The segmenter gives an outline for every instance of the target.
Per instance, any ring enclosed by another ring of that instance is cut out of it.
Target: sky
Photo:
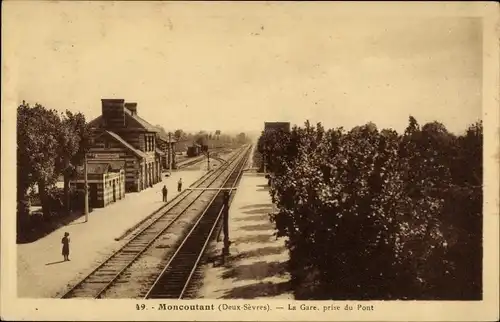
[[[482,27],[480,19],[418,15],[363,15],[341,14],[334,3],[272,3],[258,2],[236,5],[229,2],[218,4],[194,3],[144,3],[56,2],[49,4],[11,5],[6,25],[16,27],[8,45],[10,61],[6,70],[16,82],[15,100],[42,104],[47,107],[62,110],[82,111],[90,121],[101,113],[100,98],[119,98],[138,103],[138,114],[152,124],[159,124],[168,130],[183,129],[187,131],[261,131],[265,121],[286,121],[301,125],[307,118],[312,122],[321,122],[327,127],[343,126],[349,128],[372,121],[380,128],[391,127],[401,132],[406,127],[409,115],[413,115],[422,124],[429,121],[441,121],[451,132],[462,132],[470,124],[481,118],[482,72]]]

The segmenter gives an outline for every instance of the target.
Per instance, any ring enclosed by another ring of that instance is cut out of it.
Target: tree
[[[70,111],[60,114],[54,110],[50,110],[37,103],[33,108],[24,101],[18,108],[17,126],[18,130],[17,143],[17,165],[18,187],[17,194],[18,206],[17,213],[20,232],[27,225],[29,217],[29,198],[27,194],[29,189],[37,185],[40,200],[44,217],[47,217],[54,208],[52,202],[55,196],[52,194],[54,185],[60,175],[64,175],[64,203],[68,210],[70,197],[69,188],[69,181],[76,173],[76,167],[83,163],[84,156],[90,144],[90,132],[84,117],[81,113],[74,114]]]
[[[58,151],[59,157],[56,163],[56,173],[62,173],[64,178],[64,204],[67,211],[70,211],[70,198],[69,185],[70,179],[75,178],[77,166],[82,165],[84,161],[84,157],[90,146],[91,134],[86,122],[84,115],[80,113],[74,114],[67,110],[66,113],[62,115],[61,125],[58,132]]]
[[[178,129],[174,131],[174,137],[177,141],[181,141],[181,140],[185,139],[186,134],[182,129]]]
[[[222,134],[219,136],[219,140],[223,142],[224,143],[230,143],[231,141],[231,136],[227,134]]]
[[[315,127],[307,122],[304,127],[294,127],[289,134],[277,131],[263,132],[256,148],[266,159],[271,179],[270,195],[278,211],[270,215],[271,221],[276,224],[276,237],[287,237],[286,244],[290,254],[289,268],[297,299],[436,299],[479,298],[481,293],[481,252],[482,224],[481,215],[482,197],[481,186],[482,168],[482,125],[478,123],[470,127],[465,134],[457,138],[438,122],[432,122],[420,127],[415,118],[411,117],[403,136],[390,129],[378,130],[373,123],[355,127],[345,134],[342,128],[325,131],[320,123]]]
[[[473,186],[482,186],[483,171],[482,167],[483,163],[482,160],[483,152],[483,126],[482,121],[473,124],[467,129],[465,135],[460,136],[457,140],[457,147],[456,156],[457,160],[455,168],[455,177],[458,179],[457,184]],[[463,170],[467,168],[467,172]]]
[[[37,183],[44,216],[49,214],[49,206],[47,198],[47,188],[56,182],[58,174],[56,168],[56,162],[58,162],[60,150],[58,145],[60,137],[61,120],[55,110],[49,110],[37,103],[34,107],[31,107],[25,101],[18,107],[17,116],[17,127],[18,131],[17,142],[17,162],[18,184],[18,217],[21,226],[27,222],[27,217],[29,213],[26,208],[27,200],[27,191]]]
[[[164,128],[163,126],[157,124],[155,127],[158,129],[159,133],[160,133],[166,137],[168,137],[168,133]]]

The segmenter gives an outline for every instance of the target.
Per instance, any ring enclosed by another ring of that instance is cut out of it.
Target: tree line
[[[77,167],[83,164],[84,156],[90,144],[90,130],[83,114],[67,111],[61,114],[55,110],[46,108],[38,103],[32,106],[23,101],[17,110],[17,207],[18,229],[22,230],[29,222],[30,193],[36,185],[44,217],[49,217],[51,213],[55,206],[54,199],[56,194],[54,186],[60,176],[64,177],[64,195],[62,199],[63,206],[67,211],[70,206],[70,196],[69,185],[70,179],[76,175]]]
[[[174,139],[178,142],[186,142],[189,144],[195,143],[201,145],[205,145],[209,142],[219,142],[222,144],[245,144],[250,142],[250,139],[243,131],[236,135],[222,133],[220,129],[212,132],[204,131],[200,131],[192,133],[183,131],[182,129],[177,129],[171,133],[173,139]],[[168,133],[161,125],[157,125],[157,127],[164,136],[168,137]]]
[[[325,129],[320,123],[314,126],[307,121],[303,127],[295,127],[289,132],[277,131],[263,132],[258,142],[256,159],[266,164],[269,175],[271,198],[279,210],[269,216],[276,228],[276,236],[285,238],[290,257],[289,268],[296,299],[356,299],[360,300],[419,299],[480,300],[482,292],[482,159],[483,131],[482,122],[473,123],[462,135],[451,134],[439,121],[421,125],[411,116],[406,130],[401,135],[391,129],[378,130],[375,124],[371,123],[346,131],[342,128]]]

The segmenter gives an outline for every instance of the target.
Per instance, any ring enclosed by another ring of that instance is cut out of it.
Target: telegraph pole
[[[225,264],[225,257],[229,255],[230,254],[229,249],[231,242],[229,238],[229,202],[231,190],[226,190],[223,194],[223,210],[222,208],[223,214],[223,229],[224,235],[223,248],[221,256],[221,260],[222,264]]]
[[[168,137],[168,150],[169,156],[168,154],[169,168],[170,173],[172,170],[172,157],[173,159],[172,152],[172,147],[171,136],[171,132],[169,132]]]
[[[87,163],[87,153],[85,153],[84,162],[84,189],[85,195],[84,202],[84,206],[85,222],[87,222],[88,221],[89,205],[88,199],[89,195],[88,182]]]
[[[224,194],[224,201],[223,208],[224,206],[223,215],[223,221],[224,241],[224,255],[228,255],[229,253],[229,247],[230,243],[229,236],[229,205],[230,191],[225,191]]]

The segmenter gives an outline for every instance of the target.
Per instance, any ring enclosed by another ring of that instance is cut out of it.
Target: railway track
[[[178,169],[182,169],[199,163],[206,162],[207,159],[206,156],[199,156],[201,157],[188,158],[178,163],[177,168]],[[219,148],[214,151],[216,156],[222,153],[222,154],[227,153],[228,149],[221,149]],[[210,156],[211,160],[214,156]]]
[[[134,269],[134,265],[152,266],[152,272],[156,271],[156,277],[164,264],[165,251],[159,246],[159,241],[166,238],[173,241],[172,231],[180,231],[188,229],[194,218],[206,205],[208,200],[210,205],[217,194],[217,190],[189,190],[176,197],[175,201],[170,203],[164,208],[138,227],[137,232],[117,251],[97,267],[87,276],[64,294],[61,298],[73,298],[77,297],[94,298],[113,297],[112,289],[119,285],[129,283],[133,292],[151,282],[151,274],[142,276],[142,270]],[[220,187],[235,170],[248,153],[249,147],[245,147],[228,160],[228,162],[198,182],[197,188]],[[156,251],[157,261],[156,265],[148,265],[148,256]],[[158,257],[158,247],[162,252]],[[138,297],[133,295],[130,297]]]
[[[205,211],[199,218],[196,223],[186,236],[160,275],[155,281],[153,285],[144,297],[148,299],[182,299],[189,289],[189,286],[196,274],[196,270],[200,261],[209,242],[214,236],[223,211],[223,193],[219,192]],[[224,184],[224,188],[232,188],[236,187],[242,175],[244,166],[246,162],[245,157],[238,166],[238,170],[231,174]]]
[[[197,188],[201,187],[204,182],[214,176],[214,173],[219,173],[217,172],[224,168],[222,167],[215,170],[215,172],[209,172],[195,181],[184,191],[177,195],[166,204],[155,211],[143,219],[135,225],[126,231],[120,236],[114,239],[117,241],[121,240],[125,238],[130,235],[133,231],[137,231],[138,227],[144,226],[144,223],[150,222],[159,216],[160,216],[166,211],[168,211],[173,203],[177,203],[181,199],[185,198],[186,194],[193,193],[193,192],[189,190],[193,187]],[[224,160],[220,163],[228,163],[234,156],[234,151],[226,154],[229,160]]]
[[[192,160],[189,160],[189,159],[179,163],[177,167],[177,169],[182,169],[196,164],[200,163],[204,161],[206,161],[206,157],[202,157],[200,158],[196,158]]]

